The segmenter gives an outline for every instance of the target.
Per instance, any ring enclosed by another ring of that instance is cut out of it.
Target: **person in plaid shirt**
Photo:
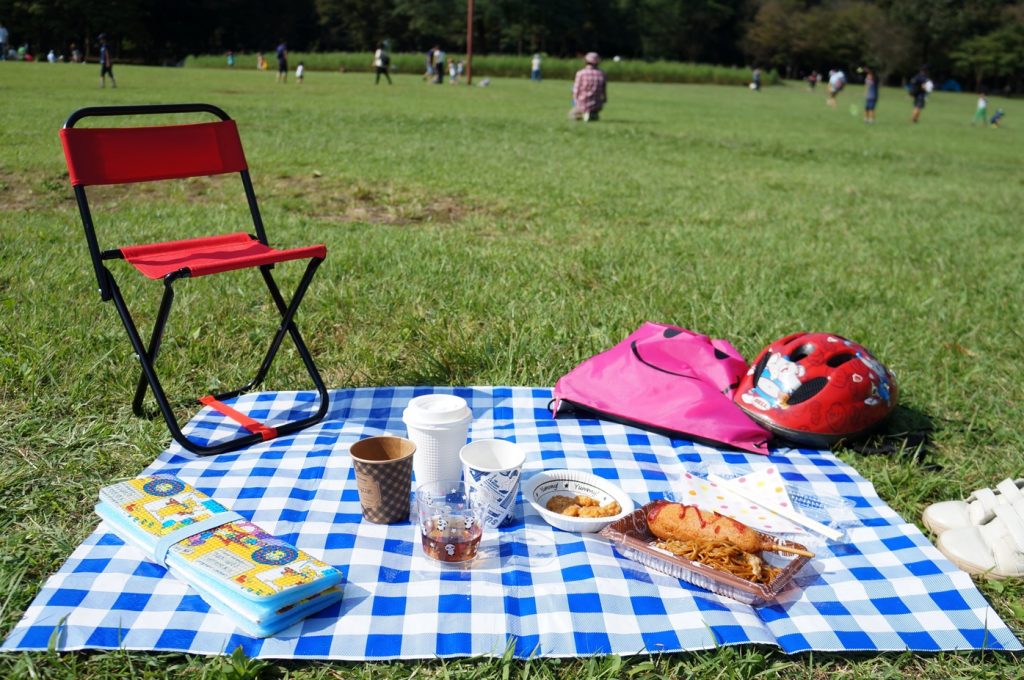
[[[597,67],[600,59],[596,52],[589,52],[584,56],[585,67],[576,73],[573,92],[574,107],[570,115],[577,120],[592,121],[598,120],[599,112],[607,101],[606,78],[604,72]]]

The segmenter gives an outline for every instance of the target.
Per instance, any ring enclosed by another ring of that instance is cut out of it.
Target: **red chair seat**
[[[124,247],[119,250],[124,258],[149,279],[159,279],[186,267],[194,277],[300,259],[317,258],[322,259],[326,258],[326,248],[324,244],[285,250],[278,250],[265,245],[244,232],[238,233],[135,246]]]

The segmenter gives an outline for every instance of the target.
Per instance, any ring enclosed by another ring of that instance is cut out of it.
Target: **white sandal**
[[[938,536],[949,529],[978,526],[990,521],[995,515],[995,509],[1001,505],[1010,505],[1024,501],[1024,478],[1014,480],[1008,478],[997,484],[996,489],[984,488],[975,491],[964,501],[946,501],[932,504],[926,508],[922,516],[922,520],[926,527]]]
[[[980,525],[950,529],[940,535],[936,544],[939,550],[957,566],[968,573],[982,575],[992,579],[999,579],[1024,577],[1024,498],[1010,505],[1000,504],[995,507],[993,520]]]

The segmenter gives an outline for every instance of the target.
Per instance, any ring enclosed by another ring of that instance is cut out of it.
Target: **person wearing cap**
[[[585,66],[576,73],[573,89],[574,107],[570,115],[577,120],[596,121],[607,100],[606,76],[598,66],[600,59],[596,52],[589,52],[584,56]]]
[[[105,88],[106,76],[109,74],[113,88],[117,87],[112,68],[112,58],[110,48],[107,41],[107,37],[105,33],[101,33],[98,37],[100,42],[100,48],[99,57],[101,68],[100,78],[101,80],[100,87]]]

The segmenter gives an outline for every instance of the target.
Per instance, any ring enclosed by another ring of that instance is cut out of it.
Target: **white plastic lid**
[[[459,423],[467,419],[471,419],[472,414],[465,400],[455,395],[439,394],[431,394],[412,398],[403,413],[403,420],[407,425],[411,424],[423,426],[439,426]]]

